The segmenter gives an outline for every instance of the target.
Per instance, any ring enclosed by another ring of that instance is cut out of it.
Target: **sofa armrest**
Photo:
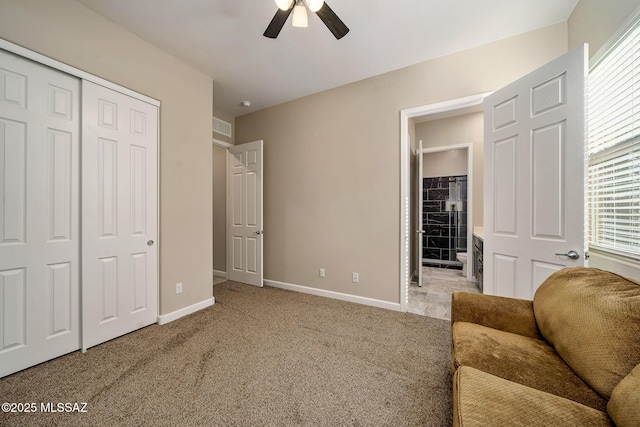
[[[536,324],[532,301],[519,299],[463,292],[454,292],[452,296],[451,311],[451,322],[468,322],[528,337],[539,339],[543,338]]]

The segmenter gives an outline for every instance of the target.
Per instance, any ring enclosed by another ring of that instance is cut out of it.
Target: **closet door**
[[[0,377],[78,349],[80,345],[79,318],[79,199],[79,79],[0,50]]]
[[[104,87],[85,81],[83,85],[82,202],[82,281],[83,325],[82,348],[85,349],[156,322],[158,310],[157,176],[158,116],[157,107]]]

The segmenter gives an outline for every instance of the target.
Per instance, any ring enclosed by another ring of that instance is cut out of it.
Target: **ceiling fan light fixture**
[[[295,27],[308,27],[308,18],[306,9],[303,4],[297,4],[293,10],[293,21],[292,25]]]
[[[275,0],[275,2],[280,9],[285,11],[290,9],[294,1],[295,0]]]
[[[306,0],[307,5],[309,9],[313,12],[317,12],[321,9],[324,4],[324,0]]]
[[[308,21],[307,10],[311,5],[314,9],[319,7],[316,14],[323,23],[331,32],[338,41],[349,33],[349,29],[330,7],[327,3],[321,0],[289,0],[290,7],[285,10],[278,8],[274,16],[263,34],[264,37],[276,39],[291,14],[293,14],[293,25],[300,27],[308,27]],[[282,2],[287,0],[276,0]]]

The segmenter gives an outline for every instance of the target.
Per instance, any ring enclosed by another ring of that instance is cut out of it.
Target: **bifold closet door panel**
[[[83,81],[82,204],[82,319],[83,323],[82,348],[85,349],[156,322],[158,312],[157,173],[158,125],[158,107],[87,81]]]
[[[80,81],[74,77],[0,49],[0,377],[7,375],[80,348],[79,305],[79,138],[80,120],[79,101]]]

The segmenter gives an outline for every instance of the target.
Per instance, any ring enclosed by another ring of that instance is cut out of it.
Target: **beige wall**
[[[154,98],[161,100],[160,121],[160,313],[165,314],[212,297],[211,275],[212,249],[211,121],[212,111],[212,80],[204,75],[73,1],[65,0],[0,0],[0,37],[12,42]],[[184,284],[183,294],[175,295],[175,285],[178,281]]]
[[[448,150],[425,153],[422,155],[423,159],[422,163],[423,167],[422,178],[431,178],[453,176],[460,176],[468,174],[468,158],[467,149],[450,149]]]
[[[483,147],[484,116],[482,112],[477,112],[448,118],[419,123],[415,125],[416,141],[423,140],[423,148],[433,148],[461,144],[472,143],[473,151],[473,226],[483,226],[483,160],[484,156]],[[446,157],[439,165],[445,168],[450,167]],[[463,160],[466,168],[467,159],[465,150]],[[434,176],[447,176],[447,174],[442,174]]]
[[[236,143],[264,139],[264,163],[265,275],[266,279],[398,303],[400,299],[400,158],[400,110],[494,90],[501,87],[567,51],[567,29],[566,22],[337,88],[237,118]],[[351,272],[360,272],[360,284],[351,284]],[[327,278],[319,278],[319,267],[326,268]]]
[[[636,0],[581,0],[575,8],[568,21],[568,32],[569,48],[573,48],[585,43],[589,44],[590,57],[595,55],[598,51],[616,32],[620,27],[640,6],[640,2]]]

